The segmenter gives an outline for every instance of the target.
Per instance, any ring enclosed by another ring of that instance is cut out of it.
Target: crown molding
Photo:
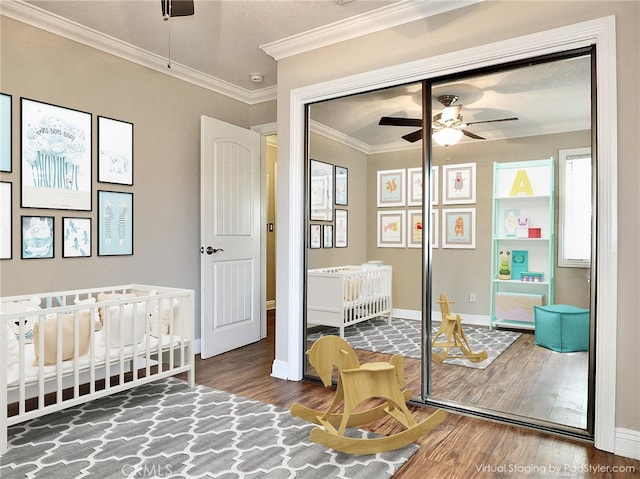
[[[116,56],[140,65],[245,103],[251,105],[276,99],[277,90],[276,86],[253,91],[244,89],[176,62],[171,61],[171,68],[168,68],[166,58],[135,46],[62,17],[20,0],[3,0],[0,4],[0,14],[29,25]]]
[[[399,142],[381,145],[369,145],[369,144],[338,131],[311,119],[310,124],[310,131],[314,132],[327,138],[345,145],[363,153],[367,155],[373,154],[393,152],[404,150],[412,150],[421,148],[421,143],[415,143]]]
[[[260,48],[267,54],[273,57],[276,61],[340,42],[422,19],[482,2],[483,0],[402,0],[396,3],[367,12],[289,37],[261,45]]]

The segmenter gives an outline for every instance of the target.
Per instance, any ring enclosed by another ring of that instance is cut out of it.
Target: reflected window
[[[559,155],[559,224],[558,267],[581,267],[586,268],[590,266],[591,250],[592,184],[592,161],[590,148],[560,150]]]

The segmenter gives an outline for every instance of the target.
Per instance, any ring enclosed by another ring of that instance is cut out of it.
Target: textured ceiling
[[[397,2],[397,0],[358,0],[344,4],[331,0],[253,0],[194,0],[195,15],[186,17],[175,17],[166,22],[162,18],[161,0],[73,0],[69,1],[43,0],[25,2],[146,51],[162,56],[170,57],[175,62],[247,90],[255,90],[276,85],[276,61],[260,49],[261,45],[302,33]],[[250,79],[250,73],[261,73],[264,77],[263,83],[253,83]]]

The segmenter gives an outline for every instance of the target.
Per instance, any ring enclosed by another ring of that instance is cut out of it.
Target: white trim
[[[273,86],[251,91],[237,86],[179,63],[172,61],[170,70],[167,66],[167,58],[140,48],[62,17],[20,0],[2,0],[0,13],[5,16],[68,39],[105,52],[162,73],[221,94],[250,105],[256,104],[276,99],[277,87]]]
[[[616,431],[615,450],[615,454],[633,459],[640,460],[640,431],[637,431],[624,428],[617,428]]]
[[[250,129],[262,135],[273,135],[277,134],[277,122],[272,122],[270,123],[263,124],[252,126]]]
[[[288,240],[291,247],[300,249],[297,256],[302,257],[304,238],[302,229],[303,217],[300,207],[304,202],[304,174],[302,166],[304,155],[304,128],[303,115],[305,104],[349,94],[472,69],[595,44],[597,48],[597,100],[598,162],[599,166],[598,183],[599,199],[597,212],[599,221],[598,238],[597,315],[600,319],[596,333],[596,370],[607,374],[598,374],[595,387],[595,447],[613,453],[615,446],[617,296],[617,115],[615,16],[597,19],[408,63],[295,89],[290,92],[291,134],[290,143],[288,187],[289,187]],[[301,297],[292,291],[288,298],[287,324],[289,328],[288,351],[289,370],[300,369],[303,358],[301,318],[303,313]],[[295,282],[302,271],[302,264],[286,264],[288,284],[295,286],[297,294],[303,293]]]
[[[405,0],[367,12],[295,35],[258,46],[266,53],[273,57],[276,61],[326,46],[404,24],[478,3],[485,0],[446,0]]]

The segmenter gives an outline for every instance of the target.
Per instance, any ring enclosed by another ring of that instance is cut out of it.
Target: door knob
[[[207,254],[211,255],[211,254],[224,251],[222,248],[213,248],[212,246],[208,246],[206,249]]]

